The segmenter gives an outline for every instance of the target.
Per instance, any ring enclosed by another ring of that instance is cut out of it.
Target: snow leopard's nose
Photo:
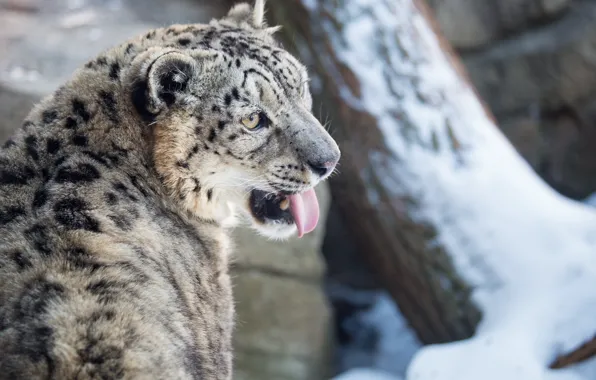
[[[334,160],[336,161],[310,161],[309,160],[308,165],[311,171],[315,174],[321,177],[324,177],[332,171],[333,171],[336,166],[338,162],[338,160]]]

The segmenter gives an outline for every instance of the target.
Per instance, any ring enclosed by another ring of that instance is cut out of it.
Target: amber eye
[[[256,130],[267,126],[268,121],[266,116],[262,113],[253,113],[247,117],[242,119],[242,123],[247,129],[252,130]]]

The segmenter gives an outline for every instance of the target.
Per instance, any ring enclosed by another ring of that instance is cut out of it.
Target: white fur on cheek
[[[258,232],[261,235],[271,240],[280,241],[286,240],[296,233],[297,231],[295,224],[289,225],[284,223],[276,224],[272,224],[260,225],[256,223],[252,224],[254,230]]]

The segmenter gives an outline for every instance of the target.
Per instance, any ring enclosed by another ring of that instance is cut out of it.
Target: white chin
[[[274,223],[260,224],[253,222],[253,228],[261,235],[269,239],[274,240],[285,240],[289,238],[293,235],[297,234],[297,229],[295,224],[290,225],[285,223],[281,223],[277,224]]]

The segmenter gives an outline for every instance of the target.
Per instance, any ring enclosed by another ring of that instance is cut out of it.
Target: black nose
[[[308,165],[313,172],[321,177],[322,177],[328,174],[335,167],[336,163],[337,162],[326,161],[328,162],[314,162],[310,161],[309,160]]]

